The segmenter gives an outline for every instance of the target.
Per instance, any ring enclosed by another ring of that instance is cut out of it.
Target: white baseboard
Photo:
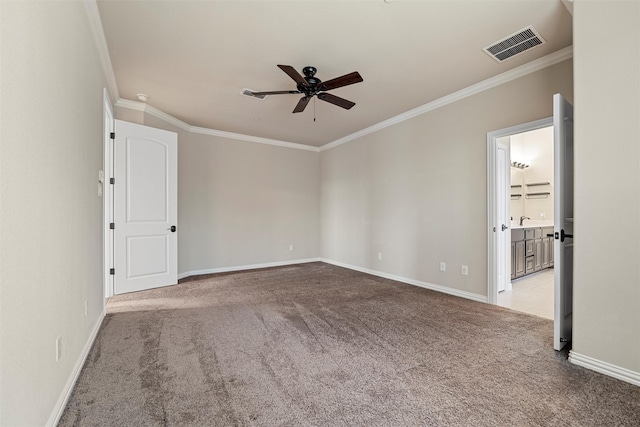
[[[480,302],[487,303],[488,299],[487,296],[476,294],[426,282],[395,275],[378,271],[347,264],[340,262],[322,258],[318,260],[326,263],[373,275],[424,288],[455,296],[464,298]]]
[[[106,313],[105,308],[103,308],[89,337],[62,391],[46,424],[47,427],[53,427],[57,425],[62,415],[82,369],[104,319]]]
[[[182,279],[186,277],[200,275],[219,273],[238,271],[282,266],[315,262],[319,262],[321,258],[310,258],[306,259],[302,259],[278,262],[248,265],[215,268],[189,271],[178,274],[178,279]]]
[[[623,368],[617,366],[594,358],[577,353],[571,350],[569,356],[569,361],[574,364],[621,380],[640,387],[640,373]]]

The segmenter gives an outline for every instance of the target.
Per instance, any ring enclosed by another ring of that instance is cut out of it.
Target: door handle
[[[501,227],[502,231],[504,231],[509,228],[504,224],[503,223]]]
[[[565,238],[573,238],[573,235],[571,234],[566,234],[563,228],[562,230],[561,228],[560,237],[561,242],[564,242]],[[555,235],[555,239],[558,239],[558,234],[556,231]]]
[[[170,230],[172,232],[176,232],[176,227],[177,226],[173,225],[171,227],[166,230]]]

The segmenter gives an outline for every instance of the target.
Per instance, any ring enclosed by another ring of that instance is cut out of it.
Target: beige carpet
[[[115,297],[108,305],[108,313],[59,425],[151,426],[160,425],[185,426],[449,426],[640,426],[640,388],[569,364],[565,354],[552,351],[552,321],[427,290],[320,263],[302,265],[197,277],[172,287]]]

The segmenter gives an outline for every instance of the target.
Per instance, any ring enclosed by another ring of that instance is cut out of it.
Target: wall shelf
[[[550,182],[537,182],[535,183],[530,183],[524,185],[531,187],[532,186],[539,186],[550,185]]]
[[[526,198],[547,198],[552,193],[548,192],[538,192],[534,193],[526,193]]]

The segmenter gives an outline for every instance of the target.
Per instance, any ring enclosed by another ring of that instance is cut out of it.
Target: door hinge
[[[111,230],[115,229],[115,223],[110,223],[110,229],[113,229]]]
[[[115,268],[111,268],[110,271],[110,275],[115,275]]]
[[[110,134],[110,138],[113,139],[115,139],[115,132],[111,132]]]
[[[111,177],[113,178],[110,178],[110,184],[115,184],[115,178]]]

